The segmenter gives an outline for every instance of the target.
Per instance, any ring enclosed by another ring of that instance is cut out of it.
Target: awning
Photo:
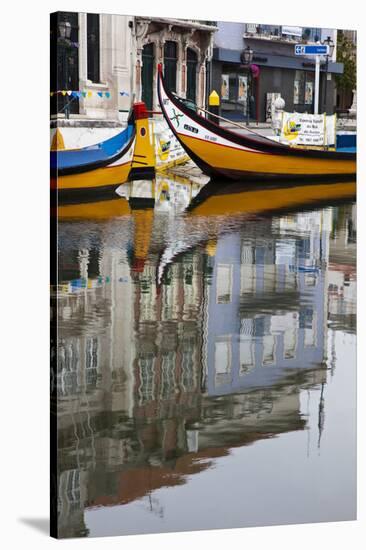
[[[288,69],[297,70],[305,70],[310,71],[315,70],[315,60],[313,57],[297,56],[284,56],[269,54],[262,52],[257,54],[254,50],[253,63],[262,67],[267,67]],[[241,50],[233,50],[222,48],[213,48],[213,61],[219,61],[229,63],[242,64],[240,58]],[[329,62],[328,67],[328,73],[337,74],[343,74],[344,67],[343,63],[333,62]],[[321,63],[321,72],[325,71],[325,63]]]

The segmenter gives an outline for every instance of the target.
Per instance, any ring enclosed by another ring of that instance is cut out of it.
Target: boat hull
[[[128,180],[133,162],[133,157],[136,139],[134,133],[122,154],[117,160],[106,166],[87,171],[65,175],[55,174],[51,174],[51,192],[57,194],[59,200],[63,202],[72,202],[90,198],[89,196],[104,198],[114,192],[117,187]]]
[[[167,90],[159,67],[158,90],[159,101],[164,116],[170,128],[193,161],[208,175],[213,178],[227,178],[237,180],[241,180],[257,178],[275,178],[296,180],[310,178],[319,180],[325,178],[333,177],[348,178],[356,173],[356,155],[351,153],[342,153],[320,150],[305,150],[283,145],[269,139],[261,138],[254,139],[228,130],[206,119],[185,106],[182,102]]]
[[[265,178],[292,179],[303,179],[315,178],[319,180],[332,176],[348,178],[355,173],[355,161],[349,160],[340,160],[309,158],[290,157],[268,153],[260,153],[236,149],[232,147],[200,140],[186,136],[180,136],[182,144],[189,153],[191,157],[201,168],[203,172],[213,177],[223,177],[234,180],[241,180],[255,177],[261,179]]]
[[[125,155],[121,164],[113,165],[83,173],[57,177],[57,182],[56,186],[59,191],[77,189],[84,190],[101,188],[107,186],[117,186],[126,181],[127,181],[131,167],[133,151],[133,147],[131,147],[129,153]]]

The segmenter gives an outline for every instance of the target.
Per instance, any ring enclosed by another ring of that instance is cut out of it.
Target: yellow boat
[[[66,202],[79,202],[81,198],[102,198],[113,192],[120,185],[130,179],[149,179],[155,176],[155,158],[150,136],[147,111],[144,102],[133,104],[133,109],[126,129],[116,136],[98,144],[75,150],[61,150],[62,140],[58,140],[58,146],[51,154],[51,189],[57,190],[59,200]]]
[[[264,137],[252,137],[231,131],[210,121],[185,105],[181,100],[168,90],[163,78],[161,65],[158,66],[158,97],[163,114],[170,128],[190,157],[201,169],[204,173],[213,178],[227,178],[237,180],[243,180],[254,177],[263,179],[274,178],[294,180],[310,178],[314,181],[332,177],[343,178],[356,174],[356,153],[326,150],[303,149],[285,145]]]

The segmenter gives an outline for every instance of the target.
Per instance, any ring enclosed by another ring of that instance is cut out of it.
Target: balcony
[[[245,24],[244,38],[276,42],[291,43],[291,44],[300,42],[309,43],[314,43],[319,41],[321,36],[321,29],[317,28],[311,28],[288,26],[263,25],[251,23]]]

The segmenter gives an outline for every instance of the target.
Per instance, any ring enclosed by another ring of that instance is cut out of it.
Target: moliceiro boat
[[[129,117],[127,127],[115,136],[102,142],[79,149],[62,149],[56,146],[56,150],[51,150],[50,164],[51,172],[51,189],[57,190],[61,200],[71,200],[89,196],[96,198],[116,189],[119,185],[130,179],[146,178],[153,178],[155,174],[155,158],[149,132],[148,115],[145,104],[142,102],[134,104]]]
[[[162,65],[158,66],[158,97],[163,114],[170,128],[190,157],[201,169],[204,173],[213,178],[225,178],[239,180],[262,178],[301,179],[316,179],[349,177],[356,173],[356,153],[351,153],[326,150],[303,149],[282,144],[261,136],[255,137],[240,134],[229,130],[207,119],[188,107],[167,88],[162,72]]]

